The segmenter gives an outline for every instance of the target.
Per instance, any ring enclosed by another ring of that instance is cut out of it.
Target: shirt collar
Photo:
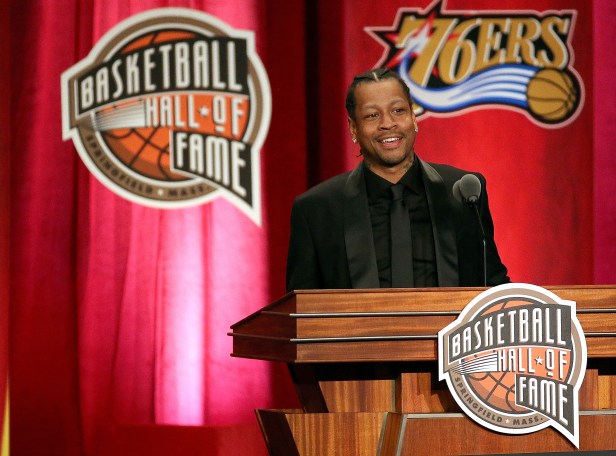
[[[364,164],[364,173],[368,197],[373,200],[385,196],[390,199],[389,189],[392,185],[389,181],[379,176],[372,171]],[[412,165],[401,178],[398,183],[402,183],[411,191],[417,194],[421,194],[423,188],[419,162],[416,155]]]
[[[407,171],[398,182],[403,184],[414,193],[421,194],[423,188],[422,183],[422,179],[420,169],[419,161],[416,155],[412,165]]]
[[[391,183],[385,179],[376,174],[364,164],[364,173],[366,185],[367,193],[369,199],[374,200],[378,199],[384,196],[389,198],[389,190]]]

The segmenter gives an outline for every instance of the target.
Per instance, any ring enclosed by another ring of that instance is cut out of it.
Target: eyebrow
[[[374,103],[370,103],[361,106],[357,106],[357,108],[362,109],[367,109],[378,108],[379,106],[378,104]],[[402,103],[407,102],[407,100],[403,98],[399,97],[398,98],[394,98],[388,105],[389,106],[402,102]]]

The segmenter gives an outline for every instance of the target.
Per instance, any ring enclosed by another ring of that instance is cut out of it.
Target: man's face
[[[349,127],[352,137],[356,138],[360,145],[366,164],[377,174],[393,172],[408,166],[412,161],[415,137],[416,119],[406,96],[398,81],[390,78],[376,82],[362,82],[355,89],[355,96],[356,106],[354,119],[349,119]]]

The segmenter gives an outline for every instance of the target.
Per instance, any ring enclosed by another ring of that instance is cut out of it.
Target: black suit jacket
[[[352,171],[337,176],[314,187],[298,197],[293,206],[291,220],[291,234],[287,264],[287,290],[308,289],[379,288],[379,279],[368,205],[363,162]],[[427,196],[435,243],[438,286],[483,286],[483,251],[480,228],[474,210],[453,198],[452,189],[455,182],[468,172],[451,166],[424,162],[416,157],[419,161]],[[475,173],[483,185],[478,207],[486,235],[488,286],[509,282],[507,270],[501,261],[493,238],[494,228],[488,205],[485,177]]]

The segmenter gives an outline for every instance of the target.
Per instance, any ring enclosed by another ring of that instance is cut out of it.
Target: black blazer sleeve
[[[313,238],[305,215],[296,200],[293,206],[291,216],[291,234],[288,252],[286,278],[286,286],[287,292],[300,289],[317,289],[321,288],[321,284],[320,271]]]

